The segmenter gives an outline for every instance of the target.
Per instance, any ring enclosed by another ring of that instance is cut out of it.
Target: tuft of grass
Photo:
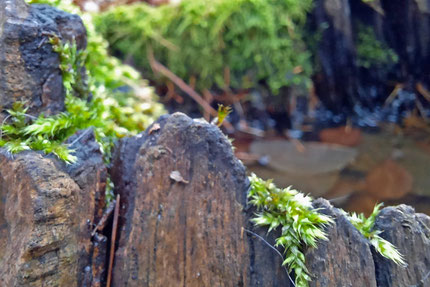
[[[215,124],[219,127],[221,127],[224,121],[232,111],[232,108],[229,106],[225,106],[221,104],[218,105],[217,117],[214,118],[211,123],[214,124]]]

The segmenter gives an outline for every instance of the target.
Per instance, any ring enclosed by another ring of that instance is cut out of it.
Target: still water
[[[259,160],[244,161],[250,171],[265,179],[272,178],[279,187],[286,187],[291,185],[295,188],[316,197],[323,197],[329,199],[333,205],[343,208],[348,211],[363,212],[368,215],[376,203],[383,202],[387,205],[394,205],[404,203],[415,207],[416,211],[430,214],[430,132],[424,128],[414,127],[405,129],[394,125],[384,125],[376,132],[345,128],[340,134],[338,129],[324,137],[324,141],[293,141],[285,139],[267,139],[253,140],[244,149],[243,144],[238,148],[239,152],[247,152]]]

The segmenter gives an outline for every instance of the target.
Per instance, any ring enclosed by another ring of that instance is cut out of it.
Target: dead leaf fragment
[[[155,123],[151,128],[149,131],[149,134],[151,134],[155,131],[158,131],[160,129],[160,125],[159,123]]]
[[[170,174],[170,178],[175,181],[178,182],[179,182],[187,184],[190,182],[186,180],[182,177],[182,176],[179,171],[172,171]]]

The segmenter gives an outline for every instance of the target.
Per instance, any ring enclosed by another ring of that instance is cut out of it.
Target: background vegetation
[[[132,59],[133,64],[145,72],[145,76],[162,83],[162,80],[151,72],[150,57],[152,53],[155,59],[165,65],[175,74],[186,81],[195,81],[196,89],[200,91],[214,87],[223,88],[245,89],[254,87],[262,83],[266,84],[275,95],[281,88],[290,85],[309,85],[309,77],[312,71],[309,59],[310,55],[305,46],[303,39],[303,29],[306,19],[306,14],[312,8],[312,0],[297,1],[293,0],[240,0],[236,1],[224,0],[183,0],[179,4],[154,7],[144,3],[117,7],[97,17],[97,28],[109,42],[113,51],[128,59]]]

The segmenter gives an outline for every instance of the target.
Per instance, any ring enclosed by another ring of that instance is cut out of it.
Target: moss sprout
[[[333,223],[333,219],[326,215],[319,213],[318,210],[312,207],[312,198],[290,187],[282,189],[276,187],[271,180],[265,181],[253,174],[249,177],[251,186],[248,196],[249,203],[257,208],[257,212],[255,216],[252,220],[257,226],[267,226],[269,232],[280,227],[281,235],[276,240],[276,247],[281,246],[284,250],[284,259],[283,264],[288,266],[289,272],[294,271],[295,279],[295,285],[298,287],[308,287],[311,280],[311,275],[309,271],[306,267],[305,257],[302,250],[306,246],[316,248],[319,240],[328,240],[324,228]],[[372,214],[367,218],[362,214],[358,215],[354,213],[349,214],[342,210],[347,219],[357,228],[375,249],[379,253],[383,256],[404,267],[405,263],[403,257],[393,245],[378,235],[382,232],[374,229],[374,224],[382,204],[378,204],[375,208]]]

